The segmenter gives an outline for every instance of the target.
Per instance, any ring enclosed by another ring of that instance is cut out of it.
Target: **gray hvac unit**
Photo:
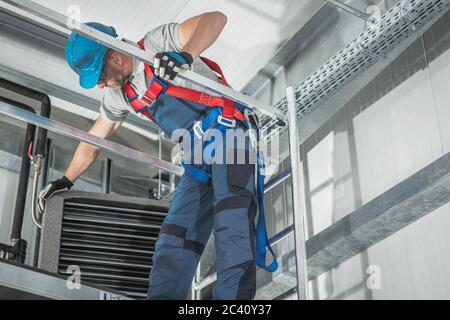
[[[48,200],[44,217],[40,248],[39,267],[44,270],[62,275],[72,275],[77,266],[81,273],[81,281],[120,291],[133,298],[145,298],[148,290],[148,280],[152,265],[152,258],[157,238],[164,219],[167,215],[169,207],[165,204],[159,201],[113,195],[97,194],[81,192],[65,192],[57,195]]]

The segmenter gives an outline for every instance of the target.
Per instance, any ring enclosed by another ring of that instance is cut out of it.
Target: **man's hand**
[[[73,187],[73,183],[67,178],[64,175],[64,177],[49,184],[47,186],[44,190],[42,190],[39,196],[38,209],[40,214],[43,214],[45,207],[46,200],[52,196],[53,195],[60,192],[68,191]]]
[[[189,53],[185,52],[160,52],[155,55],[154,62],[154,74],[164,80],[174,80],[178,73],[182,70],[190,70],[193,62],[193,57]]]

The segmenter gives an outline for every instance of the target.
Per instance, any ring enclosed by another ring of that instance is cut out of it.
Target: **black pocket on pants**
[[[230,192],[238,194],[247,193],[251,191],[247,188],[251,178],[253,181],[253,177],[255,169],[255,165],[249,164],[244,164],[238,165],[228,165],[227,170],[228,168],[228,183]]]

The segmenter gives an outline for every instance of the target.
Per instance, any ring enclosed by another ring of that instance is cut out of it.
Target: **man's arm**
[[[217,12],[210,12],[191,18],[180,24],[179,33],[180,41],[183,47],[182,51],[189,53],[195,59],[207,49],[216,41],[223,30],[227,22],[227,17],[223,13],[215,11]]]
[[[92,164],[96,159],[100,153],[100,148],[81,142],[77,149],[66,173],[64,177],[49,184],[43,189],[39,195],[38,209],[41,214],[44,212],[46,200],[54,194],[59,192],[71,190],[73,184]],[[101,138],[108,138],[112,136],[115,131],[119,128],[121,123],[115,123],[105,120],[101,114],[89,132],[91,134]]]
[[[222,13],[216,11],[202,14],[189,19],[179,25],[178,32],[179,43],[174,47],[182,47],[178,48],[179,52],[169,51],[163,51],[156,53],[154,60],[154,74],[164,80],[174,80],[180,70],[189,70],[195,59],[199,56],[215,42],[223,30],[227,22],[227,17]]]
[[[83,173],[85,173],[96,159],[100,153],[100,148],[84,143],[80,143],[69,166],[65,175],[73,184]],[[100,115],[89,132],[91,134],[98,137],[107,139],[111,137],[117,130],[120,126],[120,123],[116,123],[110,122],[106,120]]]

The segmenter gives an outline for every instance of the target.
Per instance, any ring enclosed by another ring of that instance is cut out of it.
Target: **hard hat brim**
[[[85,89],[90,89],[94,88],[97,84],[99,80],[101,71],[102,63],[102,59],[99,59],[97,63],[98,65],[93,68],[93,71],[87,74],[80,75],[80,86]]]

